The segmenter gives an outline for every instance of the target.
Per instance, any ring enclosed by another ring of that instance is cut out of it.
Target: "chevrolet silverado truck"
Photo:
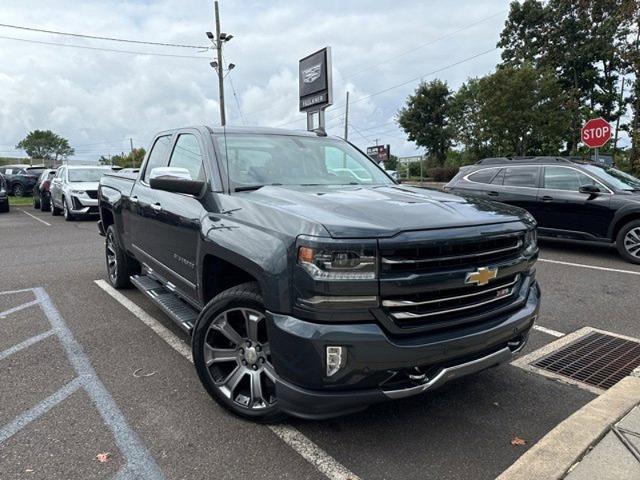
[[[263,422],[276,421],[287,415],[319,419],[355,412],[373,403],[429,392],[450,380],[504,363],[523,348],[539,311],[540,293],[533,268],[538,254],[535,220],[521,208],[397,184],[373,161],[350,143],[321,132],[298,132],[276,129],[191,127],[157,134],[139,172],[106,173],[99,185],[100,232],[104,237],[108,281],[118,290],[133,284],[191,336],[193,360],[200,380],[213,399],[239,416]]]

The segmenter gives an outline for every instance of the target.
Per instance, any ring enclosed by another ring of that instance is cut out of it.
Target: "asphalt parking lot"
[[[375,406],[359,414],[321,422],[293,420],[274,428],[235,419],[215,404],[204,391],[189,360],[182,355],[189,340],[136,290],[123,291],[128,309],[95,281],[105,278],[102,237],[98,236],[94,220],[68,222],[28,207],[16,207],[0,218],[0,415],[0,478],[81,478],[332,478],[393,479],[398,478],[493,479],[557,424],[595,397],[595,393],[509,365],[456,381],[428,395]],[[638,304],[640,266],[627,264],[612,249],[543,241],[537,271],[543,294],[543,305],[538,324],[546,330],[533,330],[526,354],[586,325],[639,339]],[[526,445],[511,445],[515,436],[526,440]],[[97,460],[96,455],[108,453],[105,463]]]

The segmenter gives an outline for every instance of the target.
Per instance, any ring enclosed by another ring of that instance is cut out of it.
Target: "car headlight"
[[[314,280],[335,281],[345,280],[349,281],[358,280],[373,280],[377,279],[376,256],[375,249],[364,245],[344,243],[345,244],[310,246],[312,245],[299,246],[297,256],[298,263]]]
[[[525,248],[524,252],[526,256],[530,256],[534,254],[538,249],[537,242],[537,229],[533,228],[526,231],[524,239]]]

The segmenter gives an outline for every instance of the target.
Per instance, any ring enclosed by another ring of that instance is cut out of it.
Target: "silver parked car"
[[[112,171],[111,167],[105,166],[74,166],[66,165],[59,168],[51,183],[50,190],[50,212],[55,216],[63,213],[66,220],[70,221],[79,216],[95,215],[99,214],[97,194],[98,183],[103,174]]]

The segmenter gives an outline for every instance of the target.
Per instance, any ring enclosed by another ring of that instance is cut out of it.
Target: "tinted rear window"
[[[498,171],[498,169],[493,168],[491,169],[484,169],[473,173],[468,176],[468,179],[474,182],[480,183],[489,184]]]
[[[504,169],[505,171],[505,177],[502,185],[508,186],[531,187],[536,188],[538,185],[538,175],[539,171],[538,167],[509,167]]]

